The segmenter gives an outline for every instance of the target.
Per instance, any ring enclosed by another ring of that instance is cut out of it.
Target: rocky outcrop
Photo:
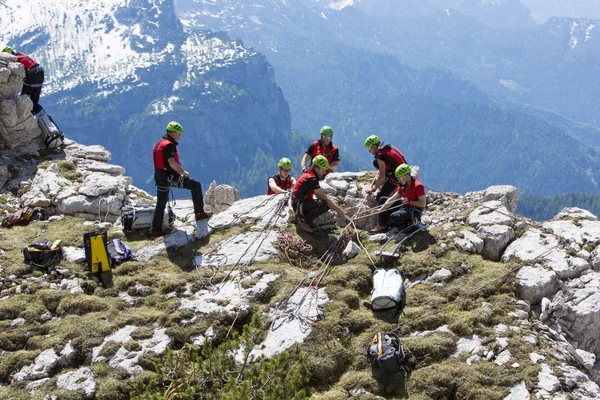
[[[0,53],[0,150],[8,149],[26,153],[32,153],[36,154],[41,143],[40,139],[41,131],[37,124],[37,120],[31,113],[33,106],[32,102],[28,96],[17,96],[20,92],[22,84],[22,80],[25,76],[25,72],[22,64],[18,63],[15,56],[5,53]]]

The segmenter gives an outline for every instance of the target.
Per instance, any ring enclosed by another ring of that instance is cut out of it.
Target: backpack
[[[370,308],[374,311],[381,311],[396,310],[399,314],[405,306],[406,294],[403,277],[398,269],[380,269],[375,270],[372,275],[373,287]]]
[[[1,226],[5,228],[9,228],[15,225],[26,225],[30,222],[34,220],[46,220],[46,213],[44,209],[39,207],[33,208],[29,207],[25,207],[17,211],[2,218]]]
[[[130,247],[125,243],[119,239],[116,238],[111,241],[109,241],[107,246],[109,255],[113,263],[113,266],[119,264],[132,258],[133,253]]]
[[[57,240],[53,241],[40,241],[34,242],[23,248],[22,250],[24,257],[24,262],[32,266],[33,266],[45,269],[54,264],[58,264],[63,257],[63,252],[61,242],[61,240]]]
[[[125,231],[129,231],[133,230],[151,228],[153,220],[155,208],[154,207],[142,208],[138,208],[130,206],[124,206],[121,211],[121,222]],[[164,214],[163,222],[163,226],[169,226],[173,224],[175,216],[170,206],[168,204]]]
[[[33,116],[37,119],[40,129],[42,130],[44,143],[48,149],[61,149],[64,145],[64,137],[63,133],[54,121],[51,116],[47,115],[44,109],[40,107],[40,110]]]
[[[372,344],[368,347],[367,356],[372,366],[378,368],[387,373],[393,373],[403,371],[410,373],[411,369],[407,362],[405,352],[403,347],[400,343],[399,339],[396,333],[390,332],[380,332],[373,337]]]

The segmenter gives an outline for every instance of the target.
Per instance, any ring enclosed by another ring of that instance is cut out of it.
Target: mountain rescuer
[[[11,46],[6,46],[2,51],[16,56],[18,62],[24,66],[26,75],[23,81],[21,95],[28,95],[33,103],[32,113],[35,114],[40,111],[39,100],[44,80],[44,70],[34,58],[22,52],[16,52]]]
[[[295,212],[298,226],[307,232],[313,232],[313,228],[310,225],[313,220],[330,209],[336,212],[341,219],[345,217],[344,211],[333,202],[328,197],[320,187],[319,181],[326,173],[330,166],[324,155],[317,155],[312,160],[312,167],[301,175],[298,179],[294,187],[292,194],[292,207]],[[314,194],[317,199],[313,199]]]
[[[291,190],[292,186],[296,184],[296,180],[290,175],[292,164],[291,160],[287,158],[282,158],[278,163],[279,173],[273,176],[268,179],[268,188],[267,195],[279,194],[286,193]]]
[[[213,215],[204,211],[204,204],[201,183],[189,177],[189,173],[182,168],[177,150],[177,146],[183,132],[182,126],[178,122],[172,121],[166,127],[166,134],[153,146],[153,159],[155,170],[154,176],[157,189],[157,203],[153,219],[152,232],[153,236],[163,236],[162,225],[170,187],[182,188],[191,190],[192,198],[196,220],[209,218]]]
[[[333,129],[329,126],[323,126],[320,131],[321,139],[312,143],[306,151],[301,161],[301,166],[302,172],[307,171],[306,167],[309,159],[315,160],[313,159],[319,155],[323,155],[327,159],[329,166],[325,174],[329,173],[333,170],[337,170],[340,162],[338,148],[332,143]]]
[[[426,206],[426,197],[424,187],[420,182],[411,176],[411,167],[405,163],[396,168],[395,175],[398,180],[399,186],[396,192],[390,198],[382,197],[385,201],[380,210],[379,217],[379,225],[374,231],[384,231],[388,229],[388,225],[398,227],[401,231],[408,228],[415,220],[419,220],[423,210]],[[399,209],[383,211],[397,205],[401,207]]]
[[[405,157],[397,148],[380,140],[377,135],[371,135],[365,141],[365,146],[370,153],[374,155],[373,165],[378,170],[377,179],[374,185],[367,188],[365,192],[370,193],[380,189],[376,196],[378,203],[382,197],[389,197],[398,186],[398,181],[395,176],[395,172],[398,166],[406,163]]]

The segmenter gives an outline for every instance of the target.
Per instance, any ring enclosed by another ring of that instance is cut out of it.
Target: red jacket
[[[411,185],[405,188],[400,186],[397,191],[401,196],[406,198],[410,201],[417,201],[420,196],[425,196],[425,190],[423,185],[417,180],[413,178]],[[411,204],[405,205],[409,208],[413,208],[422,209]]]
[[[269,178],[269,181],[272,177],[275,181],[276,185],[280,188],[284,190],[289,190],[292,186],[292,180],[290,175],[289,177],[284,180],[282,180],[281,176],[277,174]],[[273,195],[276,193],[271,189],[269,185],[268,188],[267,195]]]
[[[18,52],[14,55],[17,57],[17,61],[23,65],[27,71],[31,70],[34,67],[39,65],[39,64],[35,59],[28,55],[27,54]]]
[[[379,149],[375,155],[375,159],[383,161],[386,165],[386,176],[395,176],[395,171],[398,166],[402,164],[406,163],[405,157],[403,155],[397,148],[389,144],[384,144]]]
[[[296,183],[292,192],[292,202],[295,203],[313,199],[314,190],[318,189],[320,188],[319,181],[313,170],[307,170],[297,179]]]
[[[153,160],[155,169],[166,170],[172,173],[177,173],[169,166],[168,159],[173,157],[179,165],[179,158],[178,153],[176,147],[179,144],[166,133],[153,147]]]

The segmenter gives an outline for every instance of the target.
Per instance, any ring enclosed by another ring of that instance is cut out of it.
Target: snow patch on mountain
[[[0,16],[0,42],[9,43],[18,48],[25,45],[34,46],[39,39],[51,44],[36,49],[35,56],[45,65],[50,64],[54,66],[48,76],[45,88],[46,93],[59,89],[70,89],[86,81],[94,82],[100,87],[111,86],[127,80],[137,81],[136,70],[160,63],[169,54],[173,52],[175,47],[171,44],[166,45],[161,51],[139,51],[143,43],[155,44],[155,38],[142,32],[140,24],[129,25],[119,22],[117,15],[119,9],[128,5],[129,0],[105,0],[101,2],[67,1],[37,2],[24,2],[20,0],[6,0],[3,12]],[[159,0],[155,0],[150,3],[156,10],[156,18],[160,15]],[[152,23],[159,25],[158,19]]]
[[[353,6],[354,4],[354,0],[341,0],[339,1],[330,3],[329,6],[331,8],[336,10],[340,10],[346,7]]]

